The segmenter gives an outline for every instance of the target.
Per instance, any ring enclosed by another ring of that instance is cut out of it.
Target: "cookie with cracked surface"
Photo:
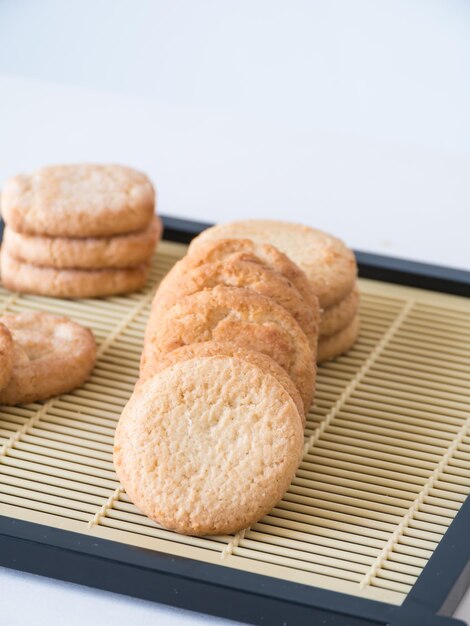
[[[0,392],[0,404],[15,405],[43,400],[72,390],[82,385],[93,369],[96,358],[96,346],[92,332],[66,317],[40,312],[28,312],[17,314],[8,314],[0,317],[0,322],[8,328],[14,340],[14,353],[11,377],[8,383]]]
[[[359,305],[359,290],[357,284],[352,292],[340,302],[322,311],[321,315],[320,334],[320,338],[330,336],[338,332],[347,326],[353,319],[357,313]]]
[[[141,364],[142,370],[151,366],[150,362],[161,359],[168,353],[184,345],[212,340],[232,343],[237,346],[257,351],[266,354],[275,360],[289,374],[300,393],[305,407],[310,407],[315,385],[315,363],[316,353],[311,348],[307,338],[298,324],[286,310],[272,299],[245,288],[222,286],[218,286],[185,297],[171,308],[147,336],[145,341]]]
[[[318,340],[320,315],[318,303],[316,309],[310,308],[292,283],[281,274],[252,261],[229,259],[204,264],[189,271],[186,270],[184,261],[175,265],[154,298],[149,326],[156,323],[158,319],[184,296],[220,285],[248,288],[262,295],[270,297],[288,311],[299,324],[307,337],[312,348],[316,348]]]
[[[181,361],[164,369],[136,388],[119,421],[115,435],[114,462],[117,474],[129,497],[140,510],[165,527],[188,535],[226,534],[236,532],[253,524],[270,511],[287,490],[301,459],[303,447],[303,433],[295,403],[276,378],[243,359],[214,356]]]
[[[9,255],[23,262],[35,265],[60,269],[82,269],[125,268],[134,267],[147,262],[151,259],[162,232],[162,224],[160,218],[155,216],[146,229],[138,232],[110,237],[91,237],[83,238],[51,237],[18,233],[7,226],[4,231],[3,246]]]
[[[0,323],[0,391],[7,385],[11,377],[14,354],[14,343],[10,332],[6,326]]]
[[[259,368],[263,372],[273,376],[291,396],[298,410],[303,426],[305,426],[305,413],[303,403],[299,393],[293,382],[284,369],[277,364],[273,359],[266,355],[256,351],[240,348],[229,343],[210,341],[182,346],[169,353],[160,361],[154,361],[142,371],[141,381],[144,381],[167,367],[179,362],[195,358],[216,356],[221,357],[232,357],[244,360]]]
[[[206,230],[193,240],[190,246],[190,252],[197,250],[199,246],[210,240],[224,238],[248,238],[256,242],[265,242],[273,245],[283,252],[305,272],[321,305],[325,309],[339,302],[349,294],[353,288],[356,280],[357,268],[353,252],[339,239],[327,233],[304,225],[274,220],[243,220],[217,225]]]
[[[310,309],[314,310],[318,309],[318,300],[314,293],[306,275],[288,256],[269,243],[259,243],[250,239],[234,238],[222,238],[206,241],[201,241],[198,236],[189,246],[188,254],[179,262],[181,272],[187,272],[203,264],[228,260],[243,260],[257,263],[281,274],[294,285],[301,295]],[[162,285],[167,280],[165,276]]]
[[[19,261],[10,256],[7,250],[1,249],[0,255],[1,279],[4,286],[12,291],[54,297],[73,299],[103,297],[128,293],[140,290],[145,286],[149,271],[149,265],[144,264],[131,268],[90,270],[82,269],[76,270],[42,267]]]
[[[317,361],[319,364],[332,359],[345,353],[353,346],[358,336],[360,328],[359,318],[356,314],[356,316],[351,323],[337,333],[328,337],[321,338],[318,345]]]
[[[128,167],[117,165],[77,164],[44,167],[29,175],[16,175],[5,182],[2,193],[2,214],[5,222],[17,232],[60,237],[93,237],[108,236],[142,230],[146,228],[153,217],[155,204],[155,192],[149,179],[142,173]]]

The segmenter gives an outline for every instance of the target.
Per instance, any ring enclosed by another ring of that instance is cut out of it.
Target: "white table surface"
[[[256,216],[298,220],[334,232],[358,249],[470,269],[468,235],[470,227],[470,4],[462,0],[320,2],[251,0],[135,2],[103,0],[72,3],[49,0],[0,3],[0,179],[49,163],[89,161],[125,163],[146,170],[157,184],[161,213],[210,221]],[[68,625],[108,621],[115,626],[130,624],[201,625],[225,621],[0,568],[0,611],[5,624],[35,624]],[[470,621],[469,593],[455,615]]]

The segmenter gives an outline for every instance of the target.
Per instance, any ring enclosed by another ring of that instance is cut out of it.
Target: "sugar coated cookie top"
[[[155,192],[149,179],[144,174],[124,166],[116,165],[77,164],[44,167],[29,175],[18,175],[11,178],[4,184],[2,195],[2,214],[6,223],[18,232],[42,235],[76,237],[110,236],[144,229],[149,223],[154,213],[155,201]]]
[[[14,354],[12,374],[8,383],[0,393],[0,404],[13,404],[26,403],[48,398],[71,390],[83,383],[93,368],[96,358],[96,346],[92,332],[66,317],[37,311],[0,316],[0,322],[8,328],[14,340]]]

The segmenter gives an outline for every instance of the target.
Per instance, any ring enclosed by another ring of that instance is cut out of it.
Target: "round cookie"
[[[63,298],[86,298],[103,297],[128,293],[140,290],[146,285],[150,265],[143,264],[134,268],[93,270],[62,270],[37,266],[19,261],[10,256],[7,251],[2,248],[0,255],[1,277],[3,285],[10,290],[24,293]]]
[[[254,262],[281,274],[294,285],[309,307],[314,311],[318,309],[318,300],[304,272],[286,255],[275,247],[267,243],[261,243],[246,239],[218,239],[201,242],[198,236],[190,245],[188,254],[177,264],[181,272],[187,272],[204,264],[231,259],[236,260],[242,260]],[[167,280],[165,276],[162,285]]]
[[[303,435],[297,409],[291,397],[276,379],[252,364],[239,358],[211,357],[186,360],[166,368],[136,388],[119,421],[115,435],[114,462],[117,474],[129,497],[140,510],[163,526],[183,534],[198,535],[234,533],[255,523],[271,510],[287,490],[301,459],[303,444]]]
[[[160,361],[154,361],[151,368],[146,369],[141,380],[145,380],[164,369],[176,363],[194,358],[219,356],[228,357],[233,357],[244,360],[257,367],[266,374],[273,376],[282,386],[292,398],[298,410],[302,421],[302,425],[305,426],[305,413],[303,403],[299,393],[292,380],[288,375],[283,368],[278,365],[272,358],[262,353],[237,347],[232,344],[213,341],[209,341],[182,346],[169,353]]]
[[[11,377],[14,354],[14,343],[10,332],[6,326],[0,323],[0,391],[7,385]]]
[[[350,294],[340,302],[322,311],[321,315],[320,332],[320,338],[330,336],[338,332],[348,325],[357,314],[359,303],[359,291],[357,285]]]
[[[360,325],[357,314],[350,324],[337,333],[328,337],[321,339],[318,344],[317,361],[319,364],[332,359],[346,352],[352,347],[358,336]]]
[[[200,245],[210,240],[224,238],[248,238],[258,242],[270,243],[282,251],[304,271],[312,285],[321,307],[325,309],[339,302],[349,294],[353,288],[356,280],[357,269],[354,254],[341,240],[321,231],[304,225],[272,220],[245,220],[217,225],[206,230],[193,240],[189,248],[190,252],[197,250]]]
[[[4,231],[3,247],[10,256],[21,261],[35,265],[63,269],[86,269],[127,268],[136,266],[149,261],[161,236],[162,230],[161,220],[155,216],[145,230],[129,234],[117,235],[113,237],[81,238],[51,237],[18,233],[7,226]]]
[[[315,383],[315,363],[316,353],[310,348],[307,338],[298,324],[286,310],[270,298],[261,295],[251,290],[237,287],[219,286],[187,296],[174,306],[164,315],[146,338],[141,364],[142,373],[150,366],[154,360],[159,360],[168,353],[184,345],[212,340],[232,343],[237,346],[266,354],[275,360],[289,374],[297,388],[307,409],[311,404]]]
[[[318,340],[320,314],[318,305],[316,309],[310,309],[298,291],[291,282],[282,275],[257,263],[227,258],[227,260],[207,263],[195,268],[188,272],[177,263],[173,268],[156,295],[152,307],[151,318],[148,325],[156,324],[158,319],[184,296],[221,285],[249,288],[256,292],[269,297],[282,306],[294,317],[306,335],[312,348],[316,347]]]
[[[0,322],[9,329],[15,343],[13,366],[10,380],[0,393],[0,404],[14,405],[33,402],[71,391],[84,383],[94,366],[96,358],[96,346],[92,332],[67,318],[42,312],[29,312],[14,315],[10,314],[0,317]]]
[[[108,236],[142,230],[147,227],[154,213],[155,193],[151,182],[145,175],[130,168],[119,165],[77,164],[44,167],[30,175],[18,175],[7,180],[2,190],[2,214],[5,222],[17,232],[58,237],[93,237]]]

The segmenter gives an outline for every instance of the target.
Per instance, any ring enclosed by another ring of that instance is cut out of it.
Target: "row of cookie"
[[[151,260],[162,231],[161,221],[155,214],[155,194],[152,184],[145,175],[126,167],[114,165],[68,165],[45,167],[29,176],[21,175],[9,179],[5,184],[2,195],[2,214],[6,225],[1,254],[1,270],[3,283],[11,290],[50,296],[70,298],[107,296],[131,292],[142,288],[146,282]]]
[[[189,253],[175,265],[162,282],[155,296],[147,326],[141,363],[141,378],[145,379],[152,375],[165,355],[184,345],[207,341],[230,342],[239,347],[251,349],[269,356],[284,368],[295,384],[302,398],[305,412],[310,408],[315,382],[315,369],[320,319],[318,300],[304,273],[284,254],[269,244],[259,244],[250,240],[224,239],[210,242]]]
[[[304,273],[285,255],[269,244],[227,239],[210,243],[181,260],[164,279],[155,297],[147,327],[140,380],[119,421],[115,437],[114,464],[121,483],[136,506],[157,522],[180,533],[196,535],[232,533],[252,525],[272,509],[288,488],[302,457],[305,414],[311,404],[315,383],[315,359],[320,317],[318,301]]]
[[[189,250],[191,254],[205,247],[207,243],[227,238],[238,238],[249,239],[258,243],[270,243],[283,252],[304,271],[315,294],[318,298],[321,309],[321,318],[317,359],[319,363],[333,358],[347,351],[353,344],[359,332],[359,320],[358,316],[359,294],[357,286],[357,265],[353,252],[339,239],[325,232],[303,225],[271,220],[245,220],[217,225],[207,229],[192,241]]]
[[[96,345],[92,332],[67,318],[43,312],[27,312],[16,314],[6,314],[0,318],[0,404],[12,405],[29,403],[47,399],[53,396],[68,392],[83,384],[93,368],[96,360]]]
[[[162,282],[154,300],[146,331],[141,367],[141,379],[120,420],[116,433],[114,459],[117,473],[131,500],[148,516],[167,527],[186,534],[216,534],[236,532],[256,522],[273,507],[287,489],[300,462],[303,448],[302,427],[313,397],[317,349],[329,336],[317,343],[320,331],[319,297],[330,305],[323,313],[323,327],[333,327],[333,344],[339,335],[343,346],[335,345],[336,354],[350,346],[351,338],[341,338],[341,316],[334,311],[347,309],[343,302],[355,288],[356,266],[351,252],[334,238],[323,244],[315,237],[316,255],[327,257],[315,268],[316,284],[291,259],[269,243],[273,222],[262,223],[263,238],[225,239],[201,236],[191,245],[189,254],[180,261]],[[336,255],[324,255],[328,247],[336,248]],[[320,290],[322,281],[330,289]],[[291,225],[281,224],[288,232]]]

